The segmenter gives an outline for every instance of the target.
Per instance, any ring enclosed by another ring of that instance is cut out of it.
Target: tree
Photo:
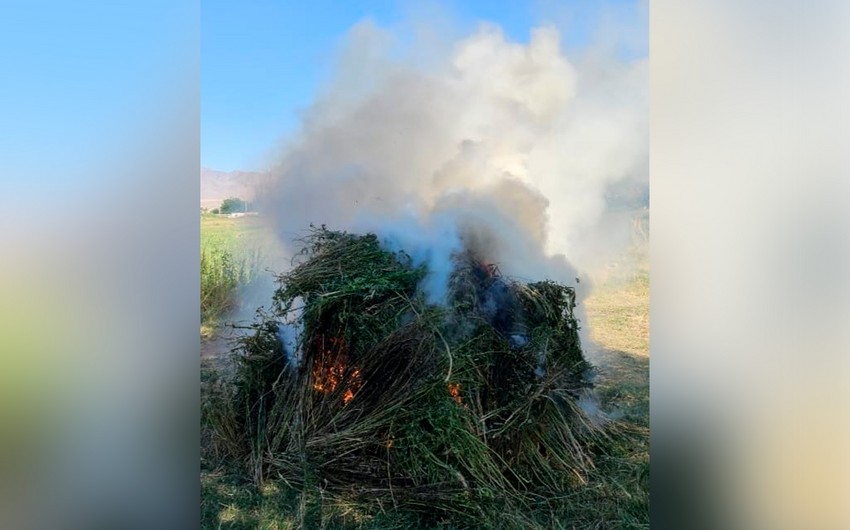
[[[223,201],[219,209],[221,214],[226,214],[238,212],[243,212],[247,211],[247,203],[241,199],[235,197],[231,197]]]

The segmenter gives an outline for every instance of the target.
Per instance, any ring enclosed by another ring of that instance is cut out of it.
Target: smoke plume
[[[598,255],[609,235],[599,230],[611,188],[628,181],[647,186],[647,60],[620,60],[615,54],[593,49],[571,58],[564,53],[559,32],[554,26],[533,28],[528,43],[511,42],[498,26],[483,24],[474,33],[446,46],[409,46],[400,52],[393,33],[366,21],[354,26],[347,36],[334,78],[303,116],[300,131],[286,144],[268,189],[261,192],[261,210],[272,219],[279,236],[287,243],[311,224],[358,232],[376,232],[388,246],[407,251],[416,261],[428,263],[431,273],[425,289],[432,301],[443,301],[453,253],[465,248],[498,265],[503,274],[533,280],[548,278],[577,286],[579,301],[585,293],[586,283],[577,284],[576,277],[598,264]]]

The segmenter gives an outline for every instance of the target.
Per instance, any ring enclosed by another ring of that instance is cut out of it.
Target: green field
[[[628,281],[619,281],[597,285],[592,294],[585,302],[585,306],[593,339],[606,349],[623,352],[639,357],[649,356],[649,270],[638,270]]]
[[[268,250],[271,245],[273,233],[260,216],[250,216],[231,218],[226,216],[209,214],[202,214],[200,235],[201,247],[210,246],[227,249],[237,253],[249,253],[259,250]]]
[[[271,229],[258,216],[232,217],[203,214],[200,221],[201,313],[201,336],[204,340],[213,338],[230,312],[234,310],[238,302],[238,290],[252,283],[262,274],[267,274],[266,269],[274,269],[277,262],[283,257],[283,253]]]
[[[640,248],[637,271],[624,276],[597,279],[593,293],[584,303],[592,338],[604,349],[596,359],[598,375],[596,386],[602,408],[616,419],[617,436],[597,459],[597,468],[586,485],[571,496],[554,502],[557,521],[547,521],[542,510],[537,524],[526,528],[649,528],[649,272],[644,248]],[[296,491],[282,482],[269,481],[259,490],[225,467],[202,460],[201,485],[201,515],[203,528],[263,528],[267,529],[300,528],[412,528],[408,514],[395,512],[388,507],[378,513],[365,510],[355,502],[341,497],[326,498],[320,487],[313,491]],[[273,265],[274,260],[283,256],[270,231],[258,217],[229,218],[206,215],[201,217],[201,247],[209,252],[225,252],[234,260],[254,270]],[[214,385],[218,375],[211,360],[202,362],[202,391]],[[220,324],[216,318],[205,323],[211,329]],[[535,520],[536,514],[524,514]],[[251,262],[251,256],[262,256]],[[506,522],[504,528],[515,528]],[[443,528],[453,528],[448,522]]]

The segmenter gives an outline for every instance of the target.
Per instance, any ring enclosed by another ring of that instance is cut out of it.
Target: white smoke
[[[283,321],[279,324],[278,336],[284,348],[289,363],[293,366],[300,364],[302,351],[300,343],[301,336],[303,332],[303,322],[301,318],[303,311],[303,301],[300,297],[296,297],[289,312],[285,315]]]
[[[606,208],[606,194],[612,185],[631,179],[645,185],[647,177],[647,59],[623,60],[606,53],[585,53],[580,57],[568,58],[562,50],[559,31],[553,27],[535,27],[527,44],[509,41],[498,26],[487,24],[451,46],[433,47],[447,52],[435,57],[422,48],[401,55],[394,46],[394,35],[368,21],[356,25],[348,35],[336,77],[304,115],[300,131],[286,148],[261,199],[263,212],[273,217],[278,233],[287,240],[312,224],[358,232],[376,232],[388,245],[407,251],[415,260],[428,263],[431,274],[425,287],[433,302],[443,299],[452,253],[471,245],[500,267],[503,274],[530,279],[549,278],[576,285],[577,271],[592,268],[602,233],[597,230]],[[586,283],[577,284],[579,300],[583,297]]]

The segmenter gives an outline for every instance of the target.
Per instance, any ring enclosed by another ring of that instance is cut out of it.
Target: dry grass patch
[[[642,356],[649,356],[649,271],[641,270],[628,279],[610,281],[597,286],[590,297],[584,302],[593,340],[604,348]]]

